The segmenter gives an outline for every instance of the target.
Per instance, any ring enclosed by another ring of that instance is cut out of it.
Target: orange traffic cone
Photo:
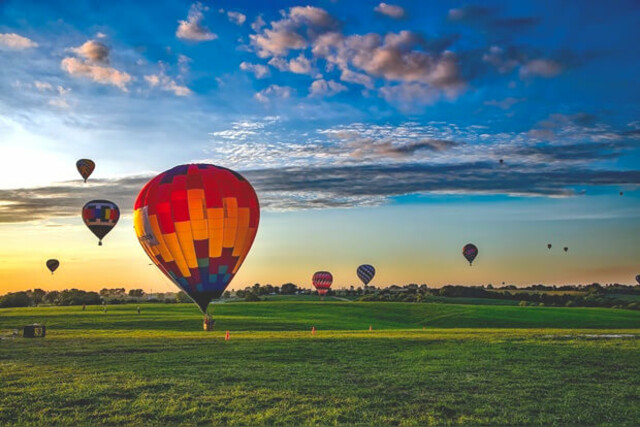
[[[315,335],[316,330],[315,327],[316,326],[313,326],[311,332],[312,335]]]
[[[227,330],[225,334],[225,341],[229,341],[230,339],[230,334],[228,330]]]

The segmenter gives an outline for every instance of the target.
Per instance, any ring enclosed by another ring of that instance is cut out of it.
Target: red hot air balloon
[[[82,210],[82,219],[95,236],[99,238],[99,245],[102,246],[102,240],[115,226],[119,220],[120,212],[118,206],[113,202],[106,200],[93,200],[86,203]]]
[[[478,249],[474,244],[470,243],[464,246],[462,252],[463,256],[466,258],[470,265],[471,267],[473,260],[477,257],[478,253]]]
[[[54,271],[58,268],[60,264],[58,260],[56,259],[50,259],[46,261],[46,267],[50,270],[52,275],[53,275]]]
[[[141,245],[153,262],[168,278],[194,301],[205,316],[205,322],[209,319],[206,312],[210,301],[221,296],[242,264],[251,247],[257,232],[260,212],[258,199],[253,188],[245,178],[232,170],[208,164],[187,164],[175,167],[160,174],[148,182],[141,190],[134,205],[134,228]]]
[[[332,274],[329,272],[323,271],[319,271],[313,274],[312,281],[313,286],[317,289],[318,294],[323,297],[324,297],[330,288],[332,284],[333,280]]]
[[[95,168],[95,164],[92,160],[88,159],[81,159],[76,162],[76,166],[79,172],[83,178],[85,183],[86,183],[89,176],[91,175]]]

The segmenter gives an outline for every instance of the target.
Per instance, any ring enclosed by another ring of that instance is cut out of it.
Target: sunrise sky
[[[208,162],[239,171],[254,185],[263,211],[254,247],[230,287],[291,282],[308,288],[316,270],[333,271],[335,287],[358,285],[355,268],[368,262],[378,269],[373,285],[424,283],[436,287],[448,284],[517,284],[633,283],[640,270],[640,147],[640,26],[640,8],[636,1],[539,2],[377,1],[262,2],[246,1],[105,2],[8,0],[0,3],[0,293],[39,287],[45,289],[122,287],[161,291],[176,290],[147,259],[132,229],[132,205],[139,190],[151,177],[179,163]],[[101,247],[82,222],[79,209],[90,199],[109,199],[119,204],[123,217]],[[92,158],[98,166],[86,185],[74,167],[79,158]],[[461,247],[472,241],[481,251],[472,268],[462,258]],[[62,264],[53,277],[44,266],[47,258],[58,258]]]

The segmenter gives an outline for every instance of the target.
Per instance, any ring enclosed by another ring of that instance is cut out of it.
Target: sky
[[[445,285],[631,283],[640,271],[640,102],[640,26],[640,7],[636,1],[391,1],[199,1],[46,1],[7,0],[0,2],[0,293],[39,287],[45,289],[123,287],[167,292],[176,288],[149,262],[132,229],[132,201],[151,177],[180,163],[210,163],[238,170],[253,184],[261,204],[261,222],[252,250],[230,287],[291,282],[309,288],[313,271],[331,270],[335,287],[358,285],[355,269],[365,262],[377,267],[373,285],[416,283],[437,287]],[[100,247],[81,221],[80,210],[87,200],[110,199],[120,206],[122,218]],[[98,166],[86,185],[74,167],[79,158],[92,158]],[[471,241],[480,248],[472,268],[461,255],[462,246]],[[52,277],[45,268],[47,258],[59,258],[61,266]]]

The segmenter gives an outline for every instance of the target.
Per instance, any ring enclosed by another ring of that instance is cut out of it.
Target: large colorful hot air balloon
[[[375,269],[372,265],[364,264],[365,265],[360,265],[357,269],[357,275],[366,287],[372,279],[375,275]]]
[[[312,285],[316,288],[319,295],[324,297],[328,291],[331,286],[333,281],[333,277],[331,273],[326,271],[319,271],[313,274],[312,281]]]
[[[134,206],[134,227],[140,243],[147,254],[160,270],[195,302],[207,319],[207,308],[211,300],[221,296],[242,264],[251,247],[258,229],[260,209],[256,194],[250,183],[238,173],[228,169],[208,164],[188,164],[175,167],[160,174],[148,182],[139,193]]]
[[[86,203],[82,210],[82,216],[83,220],[87,226],[99,239],[99,245],[102,246],[102,240],[113,228],[118,222],[120,214],[118,206],[113,202],[105,200],[93,200]]]
[[[52,275],[53,275],[54,271],[58,268],[60,264],[58,260],[56,259],[50,259],[46,261],[46,267],[50,270]]]
[[[95,168],[95,164],[92,160],[88,159],[81,159],[76,162],[76,166],[79,172],[83,178],[85,183],[86,183],[89,176],[91,175]]]
[[[473,260],[477,257],[478,253],[478,249],[474,244],[470,243],[464,246],[462,252],[463,256],[466,258],[470,265],[471,267]]]

